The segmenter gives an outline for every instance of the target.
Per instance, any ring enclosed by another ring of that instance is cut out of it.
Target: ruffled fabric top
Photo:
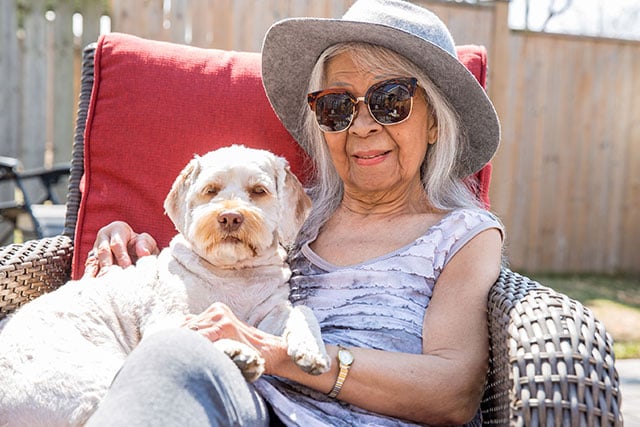
[[[484,230],[496,228],[503,232],[502,223],[488,211],[476,209],[458,209],[447,214],[422,236],[403,248],[356,265],[336,266],[319,257],[309,246],[309,242],[303,244],[300,251],[290,259],[292,272],[291,285],[291,301],[309,306],[319,320],[324,341],[328,344],[419,354],[422,350],[423,320],[439,275],[450,259],[470,240]],[[379,415],[345,403],[281,378],[265,377],[255,382],[255,387],[271,405],[285,424],[295,426],[342,426],[365,425],[388,426],[410,426],[416,424]],[[470,425],[481,425],[480,413]]]

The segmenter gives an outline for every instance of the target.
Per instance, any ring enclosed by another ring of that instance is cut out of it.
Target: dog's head
[[[232,267],[240,262],[264,255],[276,249],[278,244],[285,246],[292,244],[311,207],[311,201],[304,191],[302,185],[290,170],[287,160],[264,150],[251,149],[235,145],[213,151],[203,156],[197,156],[184,168],[175,181],[164,203],[165,211],[178,230],[189,242],[198,254],[213,264]]]

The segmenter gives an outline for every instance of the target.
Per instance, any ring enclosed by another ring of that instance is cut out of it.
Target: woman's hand
[[[109,267],[115,264],[123,267],[129,266],[136,262],[141,257],[160,253],[156,241],[147,233],[136,233],[127,223],[120,221],[115,221],[100,229],[98,233],[92,250],[85,264],[85,268],[84,275],[94,277],[100,275],[105,274]]]
[[[197,332],[213,342],[222,339],[231,339],[243,343],[256,350],[265,359],[265,374],[274,374],[278,366],[292,363],[287,354],[286,344],[283,338],[268,333],[249,325],[237,318],[228,306],[219,302],[215,302],[199,315],[187,315],[182,326]]]

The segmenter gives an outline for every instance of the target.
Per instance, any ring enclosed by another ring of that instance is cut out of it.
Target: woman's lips
[[[353,155],[356,164],[364,166],[369,166],[378,164],[384,161],[387,157],[390,151],[384,151],[382,152],[378,151],[376,152],[368,152],[358,153]]]

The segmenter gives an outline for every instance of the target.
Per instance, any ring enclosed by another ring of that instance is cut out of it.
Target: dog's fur
[[[282,247],[292,243],[312,204],[284,159],[264,151],[232,145],[192,159],[175,181],[163,205],[179,233],[159,255],[141,258],[135,267],[110,269],[104,276],[69,282],[55,291],[29,303],[0,323],[0,426],[37,425],[81,425],[93,413],[125,358],[144,337],[160,329],[180,326],[188,314],[199,314],[216,301],[227,304],[239,318],[266,331],[286,337],[289,355],[307,372],[318,374],[329,369],[330,362],[321,339],[317,321],[309,309],[303,306],[292,307],[288,300],[290,271],[285,262],[286,252]],[[236,341],[220,340],[214,344],[231,356],[249,381],[256,379],[263,372],[263,360],[253,349]]]

